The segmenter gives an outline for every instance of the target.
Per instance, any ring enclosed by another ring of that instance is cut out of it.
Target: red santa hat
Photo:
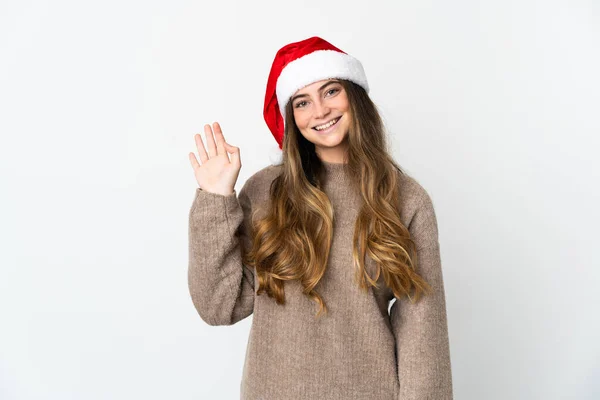
[[[316,81],[333,78],[345,79],[360,85],[368,93],[369,89],[367,80],[364,70],[360,61],[321,38],[315,36],[301,41],[288,44],[283,47],[276,53],[267,82],[263,113],[265,121],[278,144],[278,149],[274,150],[274,155],[279,158],[283,144],[285,115],[285,106],[296,91]]]

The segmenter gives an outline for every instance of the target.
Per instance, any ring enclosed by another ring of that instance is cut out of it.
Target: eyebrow
[[[338,83],[340,82],[336,80],[332,80],[330,81],[329,81],[320,87],[318,90],[321,91],[326,87],[329,85],[336,83]],[[291,100],[291,102],[295,101],[295,99],[308,96],[307,94],[301,94],[294,96]]]

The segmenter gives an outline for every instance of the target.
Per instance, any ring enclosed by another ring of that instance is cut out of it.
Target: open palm
[[[207,124],[204,127],[206,138],[208,153],[207,152],[200,134],[194,135],[200,161],[199,163],[193,151],[189,153],[189,158],[198,184],[201,189],[206,191],[223,195],[228,195],[232,194],[241,168],[240,151],[239,147],[231,146],[226,142],[219,124],[216,121],[212,126]]]

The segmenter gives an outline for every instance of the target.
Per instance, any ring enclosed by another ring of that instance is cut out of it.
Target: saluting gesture
[[[204,128],[208,150],[208,155],[200,134],[194,136],[201,164],[198,161],[194,153],[190,152],[189,157],[198,184],[201,189],[210,192],[220,194],[225,196],[232,194],[241,168],[240,149],[227,143],[218,122],[214,122],[212,127],[207,123]]]

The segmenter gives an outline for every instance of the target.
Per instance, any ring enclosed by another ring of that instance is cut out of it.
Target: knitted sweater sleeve
[[[417,247],[417,261],[416,270],[432,288],[432,292],[423,296],[414,304],[406,297],[395,300],[390,310],[390,317],[396,342],[396,348],[398,375],[400,385],[399,400],[449,400],[453,399],[451,367],[445,298],[441,265],[437,221],[431,198],[423,188],[419,205],[410,223],[408,228]]]
[[[242,245],[248,248],[250,241],[248,234],[252,208],[247,192],[247,181],[237,197],[236,191],[226,196],[196,188],[195,198],[189,213],[189,248],[188,287],[194,305],[201,318],[209,325],[232,325],[252,314],[254,303],[254,271],[242,263]]]

